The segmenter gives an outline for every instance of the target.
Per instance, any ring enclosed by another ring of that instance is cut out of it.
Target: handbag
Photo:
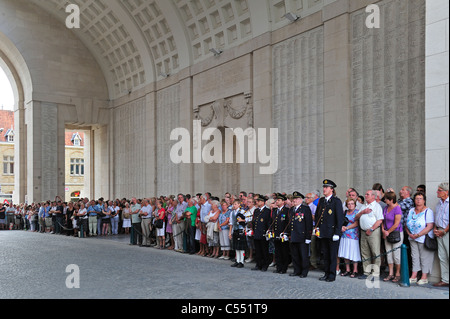
[[[438,246],[437,239],[435,238],[431,238],[428,233],[425,236],[424,246],[429,250],[433,251],[437,251],[438,250]],[[425,214],[425,220],[426,218],[426,213],[428,212],[428,208]]]
[[[155,227],[159,229],[162,229],[164,224],[164,221],[161,219],[156,219],[155,223]]]
[[[437,239],[435,238],[431,238],[427,233],[425,236],[425,240],[424,244],[426,249],[433,251],[437,251],[438,249]]]
[[[393,244],[398,243],[402,240],[401,239],[400,231],[394,230],[386,237],[386,239],[388,242]],[[387,231],[386,217],[387,215],[387,207],[386,207],[383,212],[384,218],[384,226]]]
[[[389,243],[397,243],[401,241],[400,231],[395,231],[391,232],[387,238],[386,238]]]

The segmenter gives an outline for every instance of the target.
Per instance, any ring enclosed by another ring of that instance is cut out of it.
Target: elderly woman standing
[[[389,275],[383,281],[388,281],[392,280],[392,282],[396,283],[400,280],[401,264],[401,252],[398,248],[403,244],[403,228],[401,223],[402,217],[402,212],[401,208],[397,203],[396,193],[389,191],[385,194],[385,202],[387,205],[383,211],[384,220],[382,224],[382,234],[384,241],[386,251],[396,250],[386,256],[389,268]],[[394,263],[395,265],[395,277],[394,274]]]
[[[222,210],[219,216],[219,221],[218,219],[219,225],[219,236],[221,249],[223,253],[222,257],[219,258],[227,260],[231,257],[229,257],[230,248],[229,231],[229,226],[230,212],[228,208],[229,206],[227,202],[224,200],[221,204]]]
[[[424,244],[426,234],[433,238],[434,216],[433,211],[426,206],[426,198],[425,194],[421,192],[417,192],[413,198],[415,205],[409,212],[406,223],[407,228],[407,232],[411,246],[412,263],[413,268],[412,275],[410,279],[410,283],[416,283],[420,285],[423,285],[428,283],[427,275],[432,271],[434,256],[434,252],[427,249]],[[420,269],[422,272],[422,277],[418,282],[417,276]]]
[[[357,277],[358,273],[358,264],[361,260],[360,248],[359,243],[359,221],[355,220],[355,217],[358,212],[356,209],[356,199],[349,198],[345,203],[347,209],[344,216],[348,219],[348,223],[346,226],[342,226],[342,236],[339,247],[338,254],[338,258],[345,258],[346,271],[340,275],[342,276],[349,276],[353,278]],[[353,271],[350,270],[350,261],[354,262],[353,263]],[[338,261],[337,272],[339,269],[339,259]]]
[[[208,246],[212,248],[212,251],[209,257],[219,258],[219,247],[220,249],[219,240],[219,232],[218,221],[220,213],[220,203],[214,199],[211,203],[211,210],[205,218],[207,230],[207,236]]]

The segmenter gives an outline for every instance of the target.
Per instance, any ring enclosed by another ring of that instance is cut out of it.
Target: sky
[[[13,110],[14,102],[13,92],[11,86],[11,85],[2,68],[0,66],[0,110],[3,104],[3,110]]]

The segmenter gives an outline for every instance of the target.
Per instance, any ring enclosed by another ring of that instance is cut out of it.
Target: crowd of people
[[[426,205],[425,185],[419,185],[414,193],[412,187],[404,186],[397,194],[391,187],[385,191],[378,182],[362,196],[353,188],[347,189],[345,201],[341,201],[335,194],[336,183],[324,179],[322,198],[318,190],[304,195],[297,191],[292,194],[276,193],[266,195],[242,192],[237,196],[226,192],[221,199],[209,193],[191,195],[185,194],[139,199],[93,200],[85,199],[67,203],[57,196],[54,200],[40,203],[13,205],[4,204],[0,206],[0,230],[13,229],[80,237],[111,236],[122,234],[129,234],[131,244],[162,249],[233,261],[231,267],[242,268],[245,263],[254,262],[252,270],[267,271],[269,267],[275,267],[273,272],[285,274],[292,262],[293,272],[289,275],[305,278],[311,269],[322,268],[325,273],[320,279],[331,283],[338,276],[365,279],[369,276],[379,277],[382,266],[387,269],[384,281],[400,282],[400,246],[404,243],[409,247],[410,269],[410,283],[421,285],[427,284],[436,251],[440,261],[441,281],[434,286],[448,287],[449,248],[448,231],[449,206],[448,183],[441,183],[437,190],[438,203],[434,210]]]

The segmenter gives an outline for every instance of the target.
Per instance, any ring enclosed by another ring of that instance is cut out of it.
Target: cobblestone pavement
[[[379,282],[380,288],[367,288],[364,280],[339,277],[334,283],[321,282],[317,279],[322,276],[322,272],[312,271],[305,279],[272,273],[272,271],[263,272],[250,270],[254,264],[248,264],[242,269],[230,268],[231,262],[178,253],[172,251],[130,246],[127,238],[121,237],[115,239],[103,240],[95,238],[82,239],[58,235],[42,234],[19,231],[0,231],[0,290],[2,299],[113,299],[117,298],[124,299],[235,299],[238,292],[240,298],[249,299],[449,299],[448,289],[433,289],[415,286],[408,288],[402,288],[392,283]],[[68,289],[66,283],[76,273],[66,267],[70,265],[78,265],[80,288]]]

